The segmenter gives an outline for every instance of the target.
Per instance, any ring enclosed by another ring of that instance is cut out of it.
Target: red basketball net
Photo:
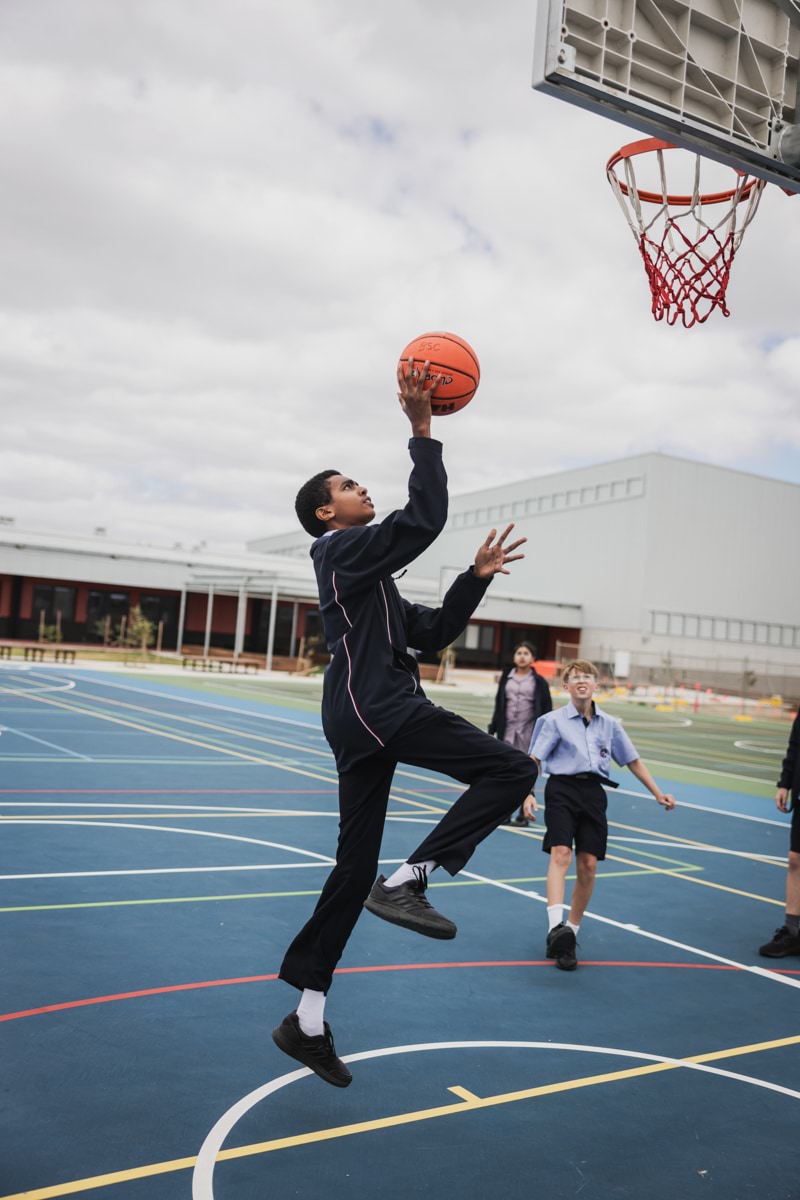
[[[664,151],[677,148],[652,137],[622,148],[607,163],[607,176],[640,249],[650,287],[653,317],[673,325],[680,320],[686,328],[705,322],[716,308],[727,317],[726,292],[734,259],[746,229],[756,213],[765,181],[736,172],[736,184],[728,191],[704,194],[700,190],[701,156],[696,156],[692,194],[675,196],[668,191]],[[640,154],[656,155],[661,191],[646,191],[637,185],[633,160]],[[623,179],[616,173],[621,166]]]

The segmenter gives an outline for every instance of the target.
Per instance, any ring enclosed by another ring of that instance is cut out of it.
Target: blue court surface
[[[460,926],[454,942],[434,942],[362,915],[332,988],[326,1013],[355,1080],[346,1092],[332,1088],[279,1054],[269,1032],[296,1003],[297,993],[275,978],[283,951],[312,908],[331,862],[337,830],[336,775],[313,702],[287,700],[266,681],[214,683],[132,673],[7,667],[0,672],[0,846],[1,1070],[0,1200],[40,1200],[77,1194],[102,1200],[227,1200],[449,1197],[779,1200],[800,1195],[796,1133],[800,1116],[800,959],[759,959],[757,948],[782,921],[788,824],[768,798],[777,758],[752,785],[706,774],[704,786],[661,764],[653,769],[680,804],[672,814],[659,808],[627,771],[608,804],[612,839],[579,940],[580,968],[570,975],[546,959],[542,829],[502,827],[483,844],[460,877],[434,875],[430,898]],[[398,769],[382,851],[383,864],[402,862],[459,791],[450,781],[416,770]]]

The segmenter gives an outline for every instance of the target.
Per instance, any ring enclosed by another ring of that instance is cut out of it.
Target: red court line
[[[8,1013],[0,1015],[0,1023],[43,1014],[83,1007],[169,993],[276,980],[280,977],[276,973],[265,975],[188,983],[88,998]],[[552,960],[543,960],[394,964],[342,968],[335,971],[335,975],[416,970],[443,970],[466,968],[554,966]],[[737,967],[721,964],[634,961],[589,961],[581,961],[581,967],[629,967],[718,971],[740,971]],[[800,970],[776,969],[777,974],[800,975]]]

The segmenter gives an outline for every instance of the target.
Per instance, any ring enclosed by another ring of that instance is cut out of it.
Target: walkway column
[[[247,607],[247,592],[246,587],[243,583],[239,588],[235,631],[234,654],[234,660],[237,660],[243,649],[243,644],[245,631]]]
[[[214,593],[213,585],[209,585],[208,593],[204,647],[204,658],[208,658],[209,652],[212,622]]]
[[[271,597],[266,660],[265,666],[267,671],[271,670],[272,666],[274,643],[278,598],[278,589],[277,583],[273,585]]]
[[[181,591],[178,622],[176,650],[179,655],[182,651],[182,645],[184,634],[185,621],[187,598],[187,590],[185,586]]]
[[[297,636],[299,605],[299,601],[294,601],[293,605],[289,652],[291,656],[295,656],[296,652],[295,648],[295,644]]]

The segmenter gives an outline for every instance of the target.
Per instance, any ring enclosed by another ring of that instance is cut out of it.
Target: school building
[[[800,486],[658,453],[650,453],[452,496],[447,526],[433,547],[411,565],[400,587],[413,602],[436,605],[454,576],[471,562],[488,529],[513,520],[528,539],[525,557],[508,577],[497,577],[456,648],[458,666],[495,669],[507,661],[517,640],[532,641],[540,659],[561,658],[578,649],[616,677],[637,682],[702,682],[790,695],[800,690],[800,562],[790,549],[793,531],[800,527]],[[88,538],[27,532],[0,520],[0,639],[36,640],[42,628],[58,626],[64,643],[100,643],[109,618],[114,625],[136,605],[162,629],[162,649],[227,650],[264,656],[265,664],[321,640],[309,537],[300,529],[255,540],[237,554],[115,543],[103,530]]]

